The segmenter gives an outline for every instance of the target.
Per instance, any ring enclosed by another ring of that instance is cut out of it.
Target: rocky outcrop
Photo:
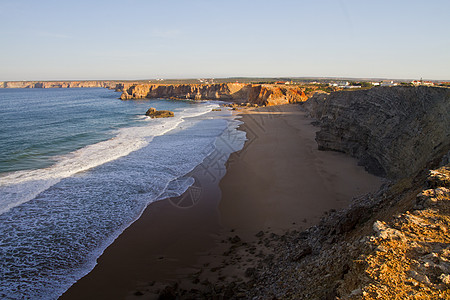
[[[316,137],[319,149],[341,151],[359,159],[360,164],[364,165],[367,170],[375,174],[392,178],[407,177],[426,167],[434,158],[441,157],[450,147],[450,89],[444,88],[422,87],[380,87],[368,90],[344,91],[327,94],[317,94],[304,103],[304,107],[309,111],[310,115],[318,120],[321,128]]]
[[[147,110],[146,115],[152,118],[163,118],[174,117],[174,112],[166,110],[161,110],[159,111],[154,108],[151,108]]]
[[[122,94],[120,99],[124,100],[150,98],[168,98],[198,100],[220,100],[238,102],[246,102],[261,105],[275,105],[300,102],[304,101],[308,98],[303,91],[297,87],[281,87],[273,85],[260,85],[232,83],[224,84],[180,84],[176,85],[148,84],[135,84],[128,86],[124,85]]]
[[[365,299],[392,299],[394,294],[398,299],[450,299],[450,237],[448,233],[450,226],[449,218],[450,208],[450,187],[448,179],[450,178],[450,164],[429,172],[424,184],[416,179],[408,190],[413,192],[417,186],[421,188],[415,199],[404,192],[400,199],[403,205],[410,205],[409,209],[404,209],[388,221],[371,220],[373,235],[364,238],[360,244],[359,250],[361,254],[358,258],[354,257],[348,273],[338,291],[342,299],[360,299],[361,295]]]
[[[171,98],[180,99],[203,100],[232,100],[226,85],[222,84],[207,85],[193,84],[163,85],[157,84],[137,84],[126,87],[126,85],[120,98],[123,100],[150,98]]]
[[[349,300],[370,299],[450,299],[450,237],[447,233],[450,229],[450,191],[448,183],[450,176],[450,164],[429,172],[427,176],[418,175],[382,188],[379,192],[356,199],[348,209],[340,212],[332,211],[323,216],[320,224],[302,232],[292,231],[286,233],[276,240],[270,240],[270,248],[275,249],[272,258],[265,256],[250,284],[238,286],[247,291],[245,295],[247,299],[266,299],[266,295],[274,295],[278,299],[345,299]],[[337,230],[340,224],[345,223],[357,209],[360,216],[354,227],[344,231]]]

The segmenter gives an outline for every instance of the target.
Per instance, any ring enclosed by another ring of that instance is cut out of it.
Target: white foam
[[[147,145],[156,136],[162,135],[176,128],[183,122],[185,118],[200,116],[210,111],[219,105],[212,103],[205,103],[186,108],[175,112],[175,117],[166,119],[154,119],[146,118],[147,125],[140,127],[133,127],[120,129],[114,138],[88,146],[68,154],[56,158],[57,162],[53,165],[49,167],[41,169],[14,172],[0,177],[0,193],[1,197],[0,206],[0,214],[7,212],[12,208],[34,199],[37,195],[59,182],[60,180],[101,165],[127,155]]]
[[[162,120],[144,120],[154,127],[183,127],[180,131],[152,140],[157,128],[148,136],[144,130],[148,126],[121,130],[116,139],[121,135],[142,138],[149,145],[137,152],[132,153],[126,158],[93,170],[84,176],[68,178],[44,193],[35,201],[0,216],[0,230],[9,241],[0,248],[0,277],[6,278],[0,292],[12,298],[24,298],[55,299],[65,291],[75,282],[93,269],[99,256],[129,225],[141,215],[148,203],[162,198],[179,196],[195,183],[195,179],[186,175],[197,165],[214,161],[223,167],[228,157],[228,152],[239,150],[245,139],[245,133],[235,130],[240,121],[233,121],[235,116],[224,117],[220,120],[209,120],[212,115],[216,119],[217,113],[202,115],[197,108],[190,107],[175,114],[184,118],[196,115],[201,117],[192,119],[184,119],[182,124],[174,118]],[[23,186],[30,189],[33,182],[24,180]],[[208,112],[212,107],[201,106],[202,111]],[[62,244],[55,242],[55,237],[63,240]],[[215,148],[218,154],[209,155]],[[20,272],[21,280],[15,279]],[[67,157],[61,157],[61,163]],[[42,272],[44,264],[46,272]]]

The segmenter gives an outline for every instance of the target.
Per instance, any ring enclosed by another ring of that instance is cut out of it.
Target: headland
[[[195,86],[125,85],[121,90],[133,98],[150,98],[157,96],[191,99],[231,100],[235,102],[259,102],[267,107],[240,111],[248,140],[243,150],[232,155],[228,161],[226,174],[217,190],[217,183],[204,183],[210,190],[193,210],[175,208],[168,199],[151,204],[142,217],[126,230],[105,252],[92,272],[69,289],[62,299],[94,298],[99,299],[325,299],[450,299],[450,254],[449,250],[450,208],[450,89],[442,87],[384,87],[327,93],[317,93],[306,101],[290,101],[288,92],[281,92],[283,101],[274,96],[265,97],[264,86],[257,92],[247,85],[235,90],[229,86],[212,85],[209,89]],[[193,172],[200,177],[206,170],[198,169]],[[383,178],[371,176],[363,168]],[[276,106],[281,103],[301,103]]]

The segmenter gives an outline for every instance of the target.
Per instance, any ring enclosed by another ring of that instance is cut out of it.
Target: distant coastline
[[[91,88],[95,87],[110,88],[114,88],[116,84],[124,81],[108,81],[98,80],[100,81],[92,80],[86,81],[8,81],[0,82],[0,88]]]
[[[281,81],[274,84],[266,84],[262,81],[260,84],[244,83],[213,83],[204,81],[199,84],[188,83],[184,84],[148,83],[152,81],[5,81],[7,82],[0,82],[0,88],[94,88],[98,87],[103,88],[113,89],[118,92],[122,92],[120,99],[124,100],[149,98],[150,99],[163,98],[181,100],[221,100],[242,103],[252,103],[260,105],[276,105],[301,102],[306,101],[313,91],[319,88],[302,86],[286,81]]]
[[[368,78],[340,77],[229,77],[227,78],[197,78],[175,79],[146,79],[128,80],[124,79],[98,80],[24,80],[20,81],[16,80],[6,80],[0,81],[0,88],[72,88],[95,87],[104,87],[111,88],[118,84],[123,84],[129,86],[136,84],[180,85],[192,85],[190,84],[202,85],[230,83],[253,84],[303,85],[301,86],[318,85],[350,87],[355,84],[363,87],[369,85],[373,86],[380,85],[428,85],[426,86],[450,85],[450,79],[446,80],[421,80],[416,79]]]

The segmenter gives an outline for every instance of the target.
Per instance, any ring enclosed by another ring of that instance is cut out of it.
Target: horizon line
[[[419,78],[421,79],[413,78],[405,78],[383,77],[363,77],[341,76],[275,76],[271,77],[261,76],[234,76],[218,77],[206,76],[204,77],[172,77],[162,78],[128,79],[44,79],[22,80],[0,80],[0,82],[73,82],[82,81],[86,82],[93,81],[153,81],[176,80],[188,80],[211,79],[215,80],[232,79],[323,79],[332,79],[365,80],[384,80],[407,81],[411,81],[416,80],[445,82],[450,81],[449,79],[435,79]]]

